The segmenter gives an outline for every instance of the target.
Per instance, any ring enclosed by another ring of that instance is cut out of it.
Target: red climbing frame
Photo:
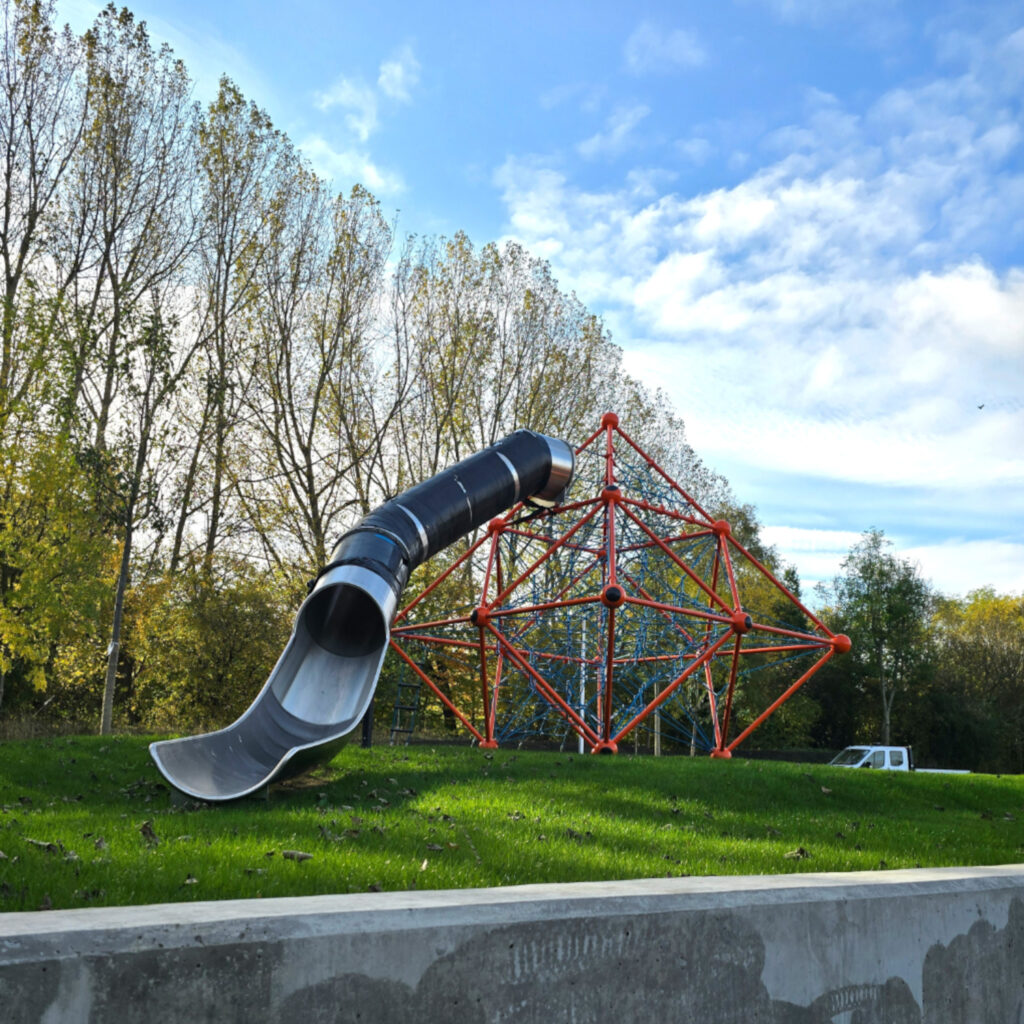
[[[390,643],[395,652],[484,748],[494,748],[503,673],[511,666],[530,680],[534,691],[596,752],[617,752],[620,742],[693,678],[702,680],[713,731],[712,757],[728,758],[740,744],[836,654],[850,650],[850,638],[833,632],[735,538],[727,521],[713,518],[621,428],[617,415],[609,412],[577,451],[577,463],[584,454],[603,459],[603,477],[596,495],[570,501],[541,516],[549,531],[543,533],[521,504],[495,520],[471,547],[410,602],[396,618]],[[593,715],[582,714],[543,666],[563,661],[593,666],[599,662],[573,651],[539,653],[523,643],[523,622],[585,605],[603,606],[599,687]],[[617,652],[617,615],[630,608],[649,610],[673,625],[679,649],[630,656],[630,666],[678,660],[681,670],[638,709],[623,717],[617,699],[616,672],[627,660]],[[734,703],[745,658],[759,654],[813,655],[812,663],[772,702],[730,740]],[[437,644],[478,659],[481,710],[461,710],[406,649],[412,645]],[[413,612],[453,573],[464,571],[468,560],[483,566],[476,607],[466,614],[416,623]],[[640,551],[669,561],[691,597],[675,603],[659,600],[624,562]],[[784,598],[807,626],[802,630],[761,620],[743,606],[741,576]],[[616,474],[620,446],[659,479],[676,501],[656,503],[621,486]],[[582,569],[540,600],[524,596],[547,562],[569,550],[582,555]],[[500,542],[511,533],[542,546],[542,552],[509,580]],[[700,573],[687,561],[686,550],[702,539],[714,549],[709,572]],[[727,682],[715,687],[712,670],[716,663],[725,667]],[[599,545],[580,542],[581,533],[602,538]]]

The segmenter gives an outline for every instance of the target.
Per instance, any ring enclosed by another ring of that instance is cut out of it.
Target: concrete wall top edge
[[[730,908],[842,900],[889,899],[902,895],[936,895],[1011,889],[1024,893],[1024,864],[998,866],[770,876],[724,876],[670,879],[664,878],[459,890],[437,890],[184,903],[0,914],[0,965],[37,956],[39,945],[59,946],[59,956],[74,956],[84,949],[116,951],[196,944],[198,928],[204,941],[256,941],[282,933],[311,935],[389,931],[466,923],[512,923],[557,916],[564,918]]]

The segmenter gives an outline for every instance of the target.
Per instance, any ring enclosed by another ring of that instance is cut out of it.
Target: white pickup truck
[[[835,766],[871,768],[894,771],[915,771],[925,773],[958,774],[969,774],[969,771],[949,769],[921,769],[914,766],[912,748],[903,746],[858,746],[846,747],[830,764]]]

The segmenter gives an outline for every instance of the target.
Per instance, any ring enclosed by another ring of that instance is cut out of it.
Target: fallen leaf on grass
[[[48,853],[56,853],[62,848],[59,844],[47,841],[42,841],[29,838],[26,838],[26,842],[31,845],[43,850]]]
[[[313,858],[313,854],[295,850],[284,850],[282,853],[282,858],[299,862],[305,861]]]
[[[198,883],[198,880],[190,873],[186,878],[183,884],[186,885],[193,885]]]
[[[804,847],[798,847],[791,851],[788,852],[783,856],[787,859],[793,859],[797,860],[809,858],[810,854]]]
[[[832,791],[831,789],[825,786],[821,786],[821,792],[825,795],[831,795]]]
[[[426,850],[434,852],[441,851],[445,848],[439,844],[431,843],[426,844]]]
[[[94,842],[94,848],[98,850],[104,850],[108,848],[108,844],[103,837],[98,837]]]
[[[371,883],[368,887],[368,891],[373,892],[382,892],[382,886],[377,883]]]
[[[419,867],[421,872],[425,871],[429,863],[428,859],[424,859]]]
[[[160,841],[153,828],[152,820],[148,820],[140,824],[139,831],[145,841],[149,845],[154,846],[158,845]]]

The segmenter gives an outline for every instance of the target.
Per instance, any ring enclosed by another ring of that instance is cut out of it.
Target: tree
[[[5,439],[7,423],[16,410],[26,411],[27,399],[46,362],[46,352],[38,342],[48,334],[37,329],[39,311],[45,307],[36,294],[46,274],[46,243],[59,193],[81,141],[87,109],[80,85],[81,46],[67,29],[58,34],[53,27],[54,3],[37,0],[12,0],[3,6],[2,65],[0,72],[0,263],[3,275],[0,316],[0,439]],[[19,301],[26,285],[31,294],[28,303]],[[37,408],[27,410],[29,419],[38,414]]]
[[[91,273],[80,273],[75,281],[76,314],[69,347],[71,371],[66,407],[74,430],[92,443],[83,450],[104,478],[117,482],[110,506],[123,548],[116,587],[100,731],[110,733],[125,598],[133,563],[133,546],[140,528],[158,509],[160,434],[170,400],[198,346],[197,339],[177,336],[176,327],[186,315],[175,287],[197,242],[199,223],[194,205],[197,110],[190,98],[191,84],[183,65],[166,46],[154,50],[143,23],[111,4],[103,10],[84,38],[90,114],[80,154],[81,183],[88,183],[77,206],[85,220],[96,219]]]
[[[178,415],[187,426],[185,446],[190,449],[173,497],[177,512],[169,566],[172,575],[189,562],[193,549],[210,573],[218,545],[235,530],[232,469],[235,462],[236,430],[243,417],[249,396],[255,348],[249,334],[258,292],[253,278],[262,262],[275,177],[298,157],[264,112],[245,99],[231,80],[222,77],[219,90],[198,129],[199,161],[202,174],[202,217],[204,229],[199,246],[196,327],[202,345],[178,404]],[[201,528],[192,525],[201,516]]]
[[[936,690],[943,695],[944,703],[957,726],[970,725],[968,749],[953,752],[955,762],[970,760],[971,766],[993,771],[1024,771],[1024,597],[998,594],[990,586],[970,592],[966,598],[941,601],[932,622],[936,655]],[[956,733],[948,722],[938,722],[946,736]]]
[[[365,509],[365,503],[348,481],[363,460],[372,460],[383,441],[368,414],[373,402],[374,356],[379,330],[377,314],[392,235],[375,199],[361,187],[332,199],[321,181],[303,164],[295,163],[273,197],[266,244],[253,282],[258,294],[253,308],[256,339],[255,371],[249,401],[253,429],[247,460],[250,472],[239,492],[269,560],[279,567],[289,565],[307,574],[323,565],[339,531]]]
[[[0,485],[6,498],[0,519],[0,683],[0,709],[4,701],[5,680],[9,673],[20,674],[48,705],[62,689],[79,688],[90,679],[97,654],[102,650],[102,618],[109,610],[109,597],[115,553],[114,545],[96,516],[91,477],[79,466],[66,438],[56,437],[32,448],[26,445],[0,449]]]
[[[921,578],[914,564],[895,555],[881,529],[867,530],[842,563],[842,572],[834,579],[831,589],[834,611],[853,643],[852,656],[868,685],[877,686],[881,721],[881,743],[890,744],[893,708],[896,697],[925,672],[928,661],[928,627],[934,599],[927,582]]]

